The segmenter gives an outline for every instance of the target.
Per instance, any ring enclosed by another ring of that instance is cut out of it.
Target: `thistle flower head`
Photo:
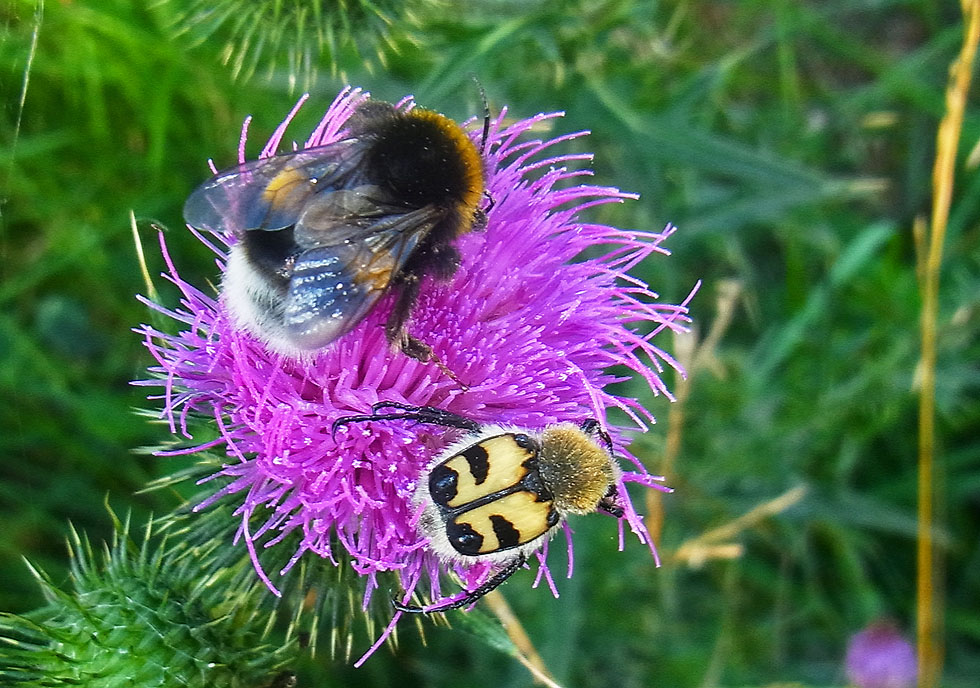
[[[877,621],[853,636],[849,641],[846,656],[846,672],[849,683],[858,688],[910,688],[916,684],[917,676],[917,662],[914,647],[901,634],[893,622],[887,621]]]
[[[635,198],[616,189],[575,183],[589,172],[568,167],[590,156],[553,152],[559,143],[585,135],[579,132],[544,141],[531,138],[532,132],[561,114],[544,114],[506,124],[504,110],[492,122],[483,149],[490,208],[485,227],[456,241],[462,263],[450,280],[426,279],[407,329],[411,335],[430,347],[443,366],[422,362],[391,348],[383,328],[393,302],[390,294],[349,333],[308,359],[293,359],[270,353],[248,333],[234,328],[222,301],[184,280],[168,257],[169,279],[181,290],[181,306],[172,310],[149,304],[182,325],[176,335],[143,325],[146,345],[156,360],[155,379],[140,383],[162,386],[163,414],[174,432],[187,435],[190,415],[214,419],[221,437],[207,446],[223,446],[228,460],[219,473],[223,486],[196,508],[205,509],[220,498],[237,502],[240,533],[268,587],[305,555],[337,560],[341,550],[367,582],[363,602],[367,606],[382,572],[395,572],[404,590],[442,597],[441,576],[450,571],[469,589],[494,573],[489,565],[466,566],[442,562],[416,528],[413,498],[421,471],[458,435],[441,428],[403,422],[380,422],[355,426],[334,435],[330,428],[337,418],[367,412],[378,401],[437,407],[479,422],[539,428],[558,422],[597,418],[609,432],[625,469],[620,480],[658,487],[657,481],[623,446],[624,428],[608,425],[605,412],[616,408],[639,430],[654,420],[635,399],[615,394],[609,386],[637,376],[656,394],[669,394],[659,374],[676,363],[652,341],[661,331],[684,329],[686,305],[667,305],[629,270],[655,254],[667,254],[662,244],[674,228],[658,233],[617,229],[585,220],[588,207]],[[341,138],[345,121],[367,96],[359,90],[345,90],[334,102],[303,147],[324,145]],[[260,570],[254,548],[276,546],[292,533],[300,538],[289,564],[274,573]],[[647,532],[620,485],[625,516],[619,521],[621,544],[624,524],[653,549]],[[223,264],[233,237],[198,235]],[[262,156],[273,155],[280,144],[288,118],[265,147]],[[552,584],[544,548],[537,558],[538,574]],[[264,520],[259,528],[249,528],[259,514]],[[471,135],[479,144],[480,126]]]

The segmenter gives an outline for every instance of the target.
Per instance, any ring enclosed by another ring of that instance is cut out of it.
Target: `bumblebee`
[[[526,559],[556,533],[568,515],[603,511],[619,518],[624,511],[617,503],[616,485],[622,474],[613,456],[611,440],[595,419],[576,424],[567,422],[550,425],[539,431],[492,424],[488,426],[438,408],[412,406],[382,401],[372,408],[372,414],[343,417],[334,422],[333,431],[350,423],[407,420],[463,430],[466,434],[436,457],[426,469],[415,494],[415,502],[420,509],[419,532],[429,540],[435,552],[444,562],[470,564],[489,562],[499,565],[499,570],[483,584],[453,601],[422,607],[393,602],[401,612],[439,612],[468,606],[499,586],[524,565]]]
[[[485,186],[481,153],[459,125],[439,113],[419,108],[404,112],[385,102],[369,100],[359,106],[349,121],[345,138],[329,144],[252,161],[217,174],[194,191],[184,204],[184,218],[190,226],[237,237],[230,251],[221,289],[234,324],[248,330],[274,351],[294,356],[320,349],[354,328],[391,288],[399,291],[385,327],[388,340],[423,362],[432,354],[430,348],[406,334],[405,327],[418,297],[421,280],[428,274],[446,280],[458,269],[460,257],[452,242],[474,228]],[[484,146],[489,122],[484,122]]]

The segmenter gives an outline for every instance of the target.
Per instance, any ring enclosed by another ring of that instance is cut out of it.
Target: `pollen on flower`
[[[494,574],[495,566],[485,562],[469,567],[442,559],[416,528],[419,511],[412,500],[422,472],[460,433],[422,424],[388,422],[330,429],[337,418],[367,413],[379,401],[436,407],[477,421],[533,428],[594,417],[608,431],[624,469],[617,491],[621,498],[620,541],[625,526],[653,551],[653,544],[623,485],[628,482],[664,489],[625,448],[627,430],[644,431],[654,419],[636,399],[618,395],[609,388],[629,371],[657,394],[671,395],[660,375],[678,364],[653,341],[661,332],[685,330],[688,303],[668,304],[629,271],[647,259],[668,253],[662,243],[675,231],[622,230],[589,221],[587,208],[637,198],[614,188],[576,183],[590,172],[572,167],[591,156],[552,152],[553,147],[585,133],[567,134],[548,141],[530,138],[531,131],[561,115],[542,114],[510,123],[505,109],[492,121],[483,154],[487,191],[494,201],[483,229],[456,240],[461,265],[450,280],[425,279],[408,327],[409,334],[433,349],[433,362],[424,363],[390,347],[384,327],[395,298],[390,293],[350,332],[311,356],[291,359],[272,352],[232,321],[224,298],[193,286],[216,281],[213,275],[182,277],[160,237],[168,278],[182,293],[178,308],[144,302],[176,323],[176,334],[146,324],[138,329],[155,361],[150,379],[135,383],[159,389],[163,417],[175,434],[190,438],[191,416],[216,424],[221,436],[184,452],[223,446],[228,460],[217,475],[225,480],[197,509],[206,509],[219,499],[233,501],[243,525],[241,534],[260,576],[270,587],[304,556],[323,556],[335,562],[333,552],[346,550],[353,569],[365,579],[364,608],[379,587],[377,575],[392,571],[407,595],[444,596],[443,576],[451,572],[470,590]],[[311,148],[343,139],[346,122],[368,95],[350,88],[339,95],[302,147]],[[281,571],[262,572],[255,548],[284,546],[290,533],[299,544]],[[201,243],[215,254],[221,270],[237,237],[194,231]],[[535,557],[538,578],[555,590],[544,547]],[[261,157],[274,155],[296,108],[267,143]],[[606,413],[614,408],[631,421],[629,427],[610,426]],[[482,126],[473,126],[469,136],[479,144]],[[398,613],[381,638],[393,630]]]

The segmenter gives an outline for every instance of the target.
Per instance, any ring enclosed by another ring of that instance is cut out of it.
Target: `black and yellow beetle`
[[[442,409],[381,402],[372,407],[372,414],[343,417],[333,423],[334,431],[349,423],[406,420],[460,429],[467,433],[448,447],[426,467],[414,497],[422,511],[418,528],[429,540],[435,553],[445,562],[469,564],[491,562],[502,567],[484,583],[455,601],[422,607],[394,603],[397,609],[407,612],[438,612],[468,606],[503,583],[525,563],[527,557],[542,546],[560,527],[568,515],[590,513],[599,509],[620,518],[624,511],[616,504],[616,486],[622,473],[613,457],[610,437],[593,418],[578,424],[568,422],[552,424],[538,431],[497,424],[485,425]]]

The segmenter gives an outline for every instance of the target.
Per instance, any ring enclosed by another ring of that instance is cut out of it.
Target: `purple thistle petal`
[[[456,242],[463,262],[451,281],[425,280],[408,329],[469,387],[465,390],[436,367],[391,350],[383,328],[393,300],[388,294],[355,329],[323,350],[300,360],[271,353],[248,333],[234,328],[221,299],[206,295],[181,277],[160,237],[168,278],[181,292],[180,306],[171,310],[142,299],[152,309],[179,324],[179,332],[170,335],[145,324],[139,329],[154,360],[153,378],[136,384],[162,387],[162,415],[174,433],[190,439],[189,417],[213,418],[222,437],[176,453],[195,452],[224,443],[228,461],[217,475],[227,483],[195,507],[203,510],[224,497],[238,500],[239,530],[262,581],[274,592],[277,588],[259,566],[256,548],[276,545],[290,533],[299,532],[302,542],[280,574],[285,575],[306,552],[334,561],[338,546],[350,554],[352,567],[367,580],[363,603],[367,608],[381,572],[395,571],[409,598],[421,585],[435,601],[442,596],[440,576],[447,571],[417,532],[413,496],[421,471],[452,438],[432,426],[393,422],[346,426],[334,438],[330,428],[337,417],[366,412],[378,400],[435,406],[475,420],[533,427],[594,417],[607,427],[621,457],[633,465],[618,487],[625,515],[618,525],[622,548],[625,524],[656,554],[654,544],[623,487],[627,481],[666,491],[622,445],[625,429],[606,424],[606,409],[620,408],[642,432],[654,419],[637,400],[612,394],[607,385],[627,379],[605,371],[621,365],[644,380],[654,394],[670,395],[659,373],[679,364],[652,341],[661,331],[685,331],[688,304],[660,304],[654,291],[627,272],[655,254],[669,254],[661,244],[675,231],[670,225],[662,232],[629,231],[579,220],[585,208],[637,198],[613,188],[576,183],[591,172],[565,167],[592,156],[552,152],[557,144],[586,135],[582,131],[546,141],[523,139],[535,125],[560,117],[560,113],[542,114],[504,126],[505,109],[491,124],[484,157],[488,192],[494,202],[484,230],[468,233]],[[358,89],[347,89],[339,95],[303,146],[318,146],[341,139],[347,119],[368,96]],[[469,589],[495,572],[490,564],[449,567]],[[195,234],[223,267],[232,237]],[[260,157],[274,155],[305,96],[270,138]],[[536,584],[543,578],[557,596],[544,548],[539,552]],[[253,532],[247,527],[253,514],[265,514],[266,521]],[[239,156],[244,163],[245,120]],[[571,576],[571,536],[566,526]],[[397,613],[381,637],[392,632]]]

